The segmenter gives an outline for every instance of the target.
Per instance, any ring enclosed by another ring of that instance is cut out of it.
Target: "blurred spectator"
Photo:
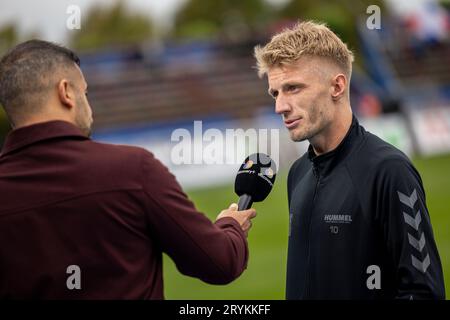
[[[358,107],[359,115],[363,117],[374,117],[379,116],[382,112],[383,110],[382,105],[380,101],[377,96],[371,93],[364,93],[360,98]]]
[[[422,57],[428,48],[433,47],[448,40],[449,30],[449,18],[448,14],[444,8],[440,6],[437,0],[385,0],[393,13],[400,18],[402,24],[407,32],[409,40],[409,45],[414,51],[416,57]]]

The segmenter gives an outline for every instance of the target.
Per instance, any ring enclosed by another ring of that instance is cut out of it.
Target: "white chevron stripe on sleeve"
[[[408,237],[410,245],[417,249],[421,253],[426,243],[424,234],[423,231],[419,240],[418,240],[413,236],[409,233],[408,232]]]
[[[404,204],[413,209],[414,207],[414,205],[417,200],[417,193],[415,188],[409,197],[399,191],[397,191],[399,198],[400,201]]]
[[[403,213],[404,218],[405,222],[417,231],[421,222],[421,217],[420,210],[418,210],[415,217],[414,218],[412,217],[408,214],[404,212]]]
[[[430,264],[430,258],[428,253],[427,255],[423,261],[423,262],[418,259],[413,255],[411,255],[412,263],[415,268],[424,273],[425,273],[428,268]]]

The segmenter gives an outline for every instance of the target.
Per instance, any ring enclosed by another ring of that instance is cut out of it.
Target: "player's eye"
[[[295,85],[290,85],[289,87],[288,85],[287,91],[289,92],[293,92],[297,90],[298,88],[299,90],[299,86]]]

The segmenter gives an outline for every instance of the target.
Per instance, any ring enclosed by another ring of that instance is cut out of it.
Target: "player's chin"
[[[300,142],[306,140],[307,138],[307,137],[306,133],[299,130],[298,130],[293,129],[289,131],[290,136],[292,141],[296,142]]]

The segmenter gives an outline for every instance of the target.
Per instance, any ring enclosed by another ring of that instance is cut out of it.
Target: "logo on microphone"
[[[252,160],[248,160],[243,167],[245,169],[250,169],[253,165],[254,164]]]
[[[264,173],[267,177],[271,179],[273,177],[274,173],[274,172],[271,168],[267,168]]]

